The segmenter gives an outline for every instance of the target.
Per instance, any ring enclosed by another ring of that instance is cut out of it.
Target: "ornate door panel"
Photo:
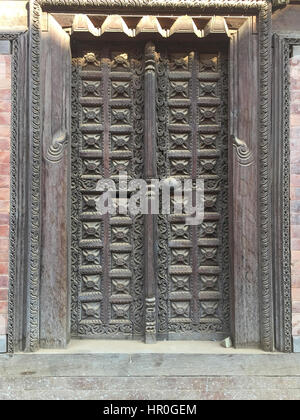
[[[71,248],[72,270],[71,286],[72,304],[71,322],[73,336],[131,338],[144,337],[149,332],[158,339],[216,339],[228,334],[229,328],[227,178],[227,63],[225,52],[203,52],[196,46],[187,46],[184,50],[157,43],[155,54],[148,48],[144,53],[145,43],[129,42],[125,45],[110,43],[78,47],[73,62],[72,131],[72,244]],[[205,213],[203,223],[192,226],[186,224],[184,215],[133,216],[127,215],[102,215],[97,212],[96,200],[101,192],[96,190],[97,181],[104,178],[117,181],[119,171],[126,171],[131,179],[157,177],[161,179],[173,177],[179,180],[203,178],[205,187]]]
[[[80,58],[73,60],[73,105],[72,162],[72,295],[71,313],[72,334],[81,336],[137,337],[142,335],[143,297],[143,267],[142,258],[143,220],[142,216],[135,217],[102,215],[97,212],[96,200],[100,193],[96,188],[97,181],[102,178],[116,180],[119,171],[127,171],[129,178],[141,178],[143,168],[142,154],[143,140],[143,80],[142,61],[138,50],[112,48],[83,52]]]
[[[198,49],[176,50],[162,50],[157,69],[157,112],[159,120],[158,151],[158,174],[160,178],[172,177],[182,180],[204,178],[204,220],[200,225],[192,226],[185,224],[185,217],[174,214],[169,216],[159,215],[158,220],[158,244],[159,250],[157,280],[158,286],[158,334],[160,338],[209,339],[223,336],[224,332],[229,331],[229,310],[228,299],[229,291],[227,195],[228,191],[227,174],[227,62],[225,53],[202,53]]]

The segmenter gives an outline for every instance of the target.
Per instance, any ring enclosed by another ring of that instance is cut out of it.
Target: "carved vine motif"
[[[124,8],[132,10],[140,10],[138,9],[149,10],[175,8],[179,10],[191,10],[196,9],[200,11],[205,10],[205,11],[218,8],[228,12],[237,9],[248,11],[255,10],[264,5],[265,1],[259,0],[118,0],[117,6],[120,8]],[[94,7],[108,9],[115,5],[111,0],[38,0],[42,6],[47,6],[56,7],[58,10],[67,7],[75,7],[78,9],[83,9],[88,7],[92,8]],[[273,0],[277,2],[281,0]]]
[[[18,57],[19,51],[19,34],[11,33],[0,33],[0,40],[7,40],[11,41],[12,47],[12,59],[11,72],[12,84],[11,89],[12,93],[11,97],[12,103],[11,132],[10,153],[10,220],[9,224],[10,228],[9,237],[10,246],[9,259],[9,284],[8,307],[8,324],[7,328],[8,332],[8,338],[7,349],[8,353],[13,353],[14,349],[14,344],[15,322],[14,316],[15,294],[16,266],[17,258],[16,252],[17,240],[16,242],[17,232],[17,178],[17,173],[18,169],[17,162],[18,118],[18,82],[17,78],[19,69]]]
[[[75,335],[77,331],[78,307],[78,298],[77,300],[79,283],[78,279],[79,273],[78,260],[79,262],[79,222],[78,218],[79,208],[79,190],[80,186],[79,173],[79,144],[80,132],[78,123],[79,118],[78,88],[80,79],[79,76],[78,60],[73,59],[72,64],[72,94],[71,98],[72,102],[71,125],[71,333]]]
[[[269,244],[271,243],[271,192],[269,176],[270,168],[269,143],[271,129],[270,100],[270,74],[271,52],[271,4],[264,2],[260,9],[259,22],[260,65],[260,95],[261,99],[260,106],[260,163],[261,161],[260,172],[261,181],[260,190],[260,266],[261,292],[261,313],[262,317],[261,324],[261,340],[262,348],[267,351],[272,351],[274,343],[273,326],[273,312],[272,267],[271,248]]]
[[[29,347],[31,351],[36,351],[39,346],[39,289],[40,267],[40,157],[40,63],[40,26],[41,8],[37,2],[33,2],[31,11],[30,24],[31,47],[29,52],[30,56],[32,97],[30,113],[31,139],[32,156],[31,199],[31,218],[29,256],[30,271],[29,278],[29,297],[30,301],[29,310]]]

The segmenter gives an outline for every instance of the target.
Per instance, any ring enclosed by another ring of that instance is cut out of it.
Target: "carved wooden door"
[[[71,186],[72,206],[71,223],[72,233],[71,256],[72,336],[106,338],[139,338],[151,342],[157,339],[215,339],[224,337],[229,331],[228,219],[227,210],[227,64],[226,51],[211,51],[196,44],[157,42],[153,44],[133,41],[126,43],[99,43],[77,44],[73,51],[72,110],[72,163]],[[205,217],[200,225],[191,226],[186,224],[184,215],[102,215],[97,211],[96,200],[100,193],[95,187],[99,179],[111,179],[118,183],[118,174],[125,171],[130,179],[175,178],[179,180],[203,178],[205,187]]]

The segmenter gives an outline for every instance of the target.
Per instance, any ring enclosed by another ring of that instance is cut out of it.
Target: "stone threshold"
[[[106,340],[84,339],[77,339],[75,340],[71,340],[66,348],[58,349],[40,349],[34,354],[105,354],[109,353],[118,354],[134,354],[138,353],[145,354],[176,354],[180,353],[185,354],[268,354],[265,352],[256,348],[236,349],[232,347],[230,348],[224,348],[219,341],[159,341],[154,344],[145,344],[144,342],[132,340]]]
[[[238,376],[291,377],[300,377],[300,354],[227,354],[178,354],[146,353],[99,353],[97,354],[30,354],[0,355],[0,375],[1,379],[13,377],[123,377],[210,377]]]

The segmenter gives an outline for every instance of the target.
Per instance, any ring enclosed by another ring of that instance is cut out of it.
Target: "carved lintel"
[[[245,141],[240,139],[233,135],[232,134],[231,138],[233,146],[236,152],[237,159],[240,165],[245,166],[249,166],[253,164],[254,160],[253,152],[250,150]]]
[[[68,141],[68,136],[66,131],[65,130],[61,130],[57,132],[56,132],[54,136],[53,135],[52,143],[49,147],[46,153],[45,159],[50,162],[55,163],[60,162],[63,157],[63,153]]]

